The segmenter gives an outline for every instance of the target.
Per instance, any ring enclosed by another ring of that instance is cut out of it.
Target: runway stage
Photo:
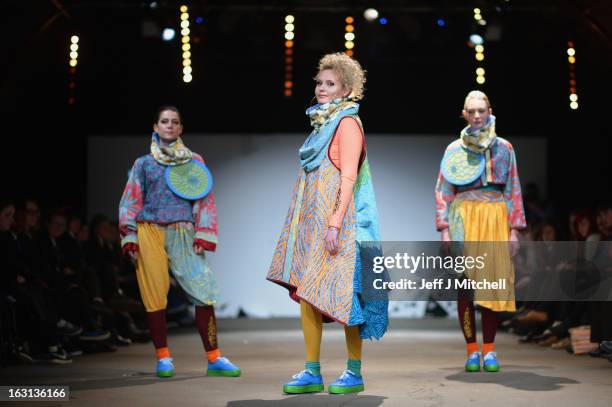
[[[363,369],[366,391],[357,395],[340,396],[323,393],[312,395],[282,395],[282,384],[303,368],[304,347],[298,320],[219,320],[219,339],[222,352],[243,369],[241,378],[206,377],[202,346],[195,328],[170,332],[169,347],[175,360],[176,374],[172,379],[158,379],[154,374],[155,363],[152,344],[136,344],[113,353],[87,355],[77,358],[69,365],[41,365],[0,368],[1,384],[42,385],[69,385],[71,393],[71,402],[17,402],[6,405],[26,406],[64,405],[77,406],[226,406],[230,407],[291,406],[487,406],[609,406],[612,399],[612,365],[607,360],[569,354],[562,350],[545,349],[535,345],[518,345],[516,336],[498,332],[497,349],[502,370],[498,373],[467,373],[462,370],[465,357],[464,342],[456,321],[440,319],[412,320],[392,320],[389,333],[379,342],[365,343]],[[337,324],[326,324],[324,330],[321,363],[326,386],[344,370],[346,357],[343,332]]]

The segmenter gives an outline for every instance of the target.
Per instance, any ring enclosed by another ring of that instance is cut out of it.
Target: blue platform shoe
[[[347,369],[341,375],[337,380],[328,387],[330,394],[343,394],[354,393],[364,391],[364,386],[363,377],[355,375],[353,372]]]
[[[304,370],[292,376],[292,380],[283,386],[284,393],[293,394],[320,392],[324,390],[323,379],[321,375],[314,375],[308,370]]]

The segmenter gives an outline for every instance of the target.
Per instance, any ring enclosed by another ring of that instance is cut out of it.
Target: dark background
[[[356,47],[355,56],[367,70],[366,96],[360,113],[369,133],[424,134],[457,134],[464,124],[459,116],[465,94],[476,87],[474,51],[467,46],[468,35],[477,31],[485,35],[485,63],[487,83],[480,88],[489,95],[498,121],[498,135],[546,137],[548,141],[548,198],[561,216],[576,208],[591,206],[610,197],[610,107],[612,55],[612,1],[557,1],[499,0],[485,1],[219,1],[157,1],[157,8],[151,8],[150,1],[10,1],[1,2],[1,39],[0,103],[3,126],[3,196],[14,201],[34,196],[48,208],[68,204],[83,208],[86,200],[87,136],[94,134],[143,134],[143,143],[150,132],[153,113],[158,105],[169,103],[182,108],[186,133],[224,133],[309,132],[308,123],[303,113],[313,95],[313,77],[318,59],[325,53],[343,50],[344,17],[355,16]],[[190,7],[194,82],[182,83],[178,6],[184,3]],[[283,97],[284,51],[284,15],[295,15],[294,97]],[[566,51],[568,39],[574,41],[577,52],[576,74],[580,108],[576,111],[569,110],[569,71]],[[79,62],[75,76],[74,104],[69,104],[68,40],[72,34],[80,35]],[[178,36],[171,42],[163,42],[160,37],[143,37],[142,21],[175,28]],[[499,40],[488,39],[484,29],[475,25],[472,9],[478,5],[489,25],[501,29]],[[387,25],[365,22],[362,10],[375,6],[388,21]],[[440,17],[446,21],[444,28],[435,23]],[[535,160],[540,157],[522,156],[519,160]],[[193,22],[200,15],[203,24]]]

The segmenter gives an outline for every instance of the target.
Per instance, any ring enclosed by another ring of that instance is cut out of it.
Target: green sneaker
[[[484,356],[483,361],[483,367],[485,371],[490,372],[497,372],[501,369],[497,361],[495,352],[489,352]]]
[[[312,374],[309,370],[304,370],[292,376],[292,380],[284,385],[283,388],[284,393],[293,394],[309,393],[320,392],[324,390],[323,379],[321,375],[316,376]]]
[[[469,357],[466,362],[465,365],[465,371],[468,372],[479,372],[480,370],[480,356],[481,356],[480,352],[473,352]]]

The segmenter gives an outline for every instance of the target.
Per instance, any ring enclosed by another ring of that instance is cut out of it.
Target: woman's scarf
[[[154,132],[152,136],[151,145],[151,153],[154,158],[159,164],[169,166],[184,164],[190,161],[192,157],[192,153],[183,143],[180,137],[175,141],[167,145],[162,142],[158,134]]]
[[[481,128],[475,131],[471,130],[470,126],[468,126],[462,130],[460,137],[462,141],[463,147],[473,152],[485,155],[485,176],[482,183],[486,186],[489,183],[493,181],[492,172],[491,154],[490,150],[497,140],[495,128],[496,119],[494,115],[490,115],[487,120],[487,123]]]
[[[463,129],[460,136],[464,147],[474,152],[484,154],[486,150],[493,146],[496,140],[495,123],[495,116],[491,115],[487,118],[487,122],[483,127],[478,130],[474,131],[471,130],[470,125]]]
[[[326,150],[333,137],[336,128],[339,121],[346,116],[358,114],[359,104],[348,98],[342,98],[340,99],[335,99],[327,103],[315,105],[306,110],[306,114],[310,117],[310,121],[313,129],[299,151],[300,162],[302,167],[306,172],[310,172],[318,167],[326,154]]]

